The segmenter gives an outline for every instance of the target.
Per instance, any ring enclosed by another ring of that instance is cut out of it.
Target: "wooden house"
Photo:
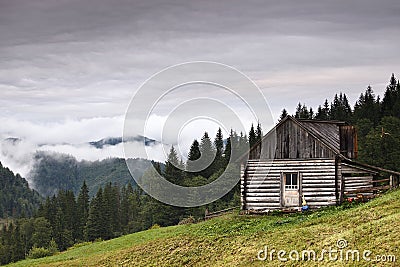
[[[400,173],[356,162],[357,154],[357,135],[354,127],[343,122],[337,121],[302,120],[287,116],[265,135],[260,142],[251,148],[248,161],[241,166],[241,202],[242,210],[249,211],[253,210],[266,211],[277,209],[297,209],[302,206],[303,197],[310,208],[341,204],[346,198],[360,196],[370,197],[381,190],[385,190],[392,186],[397,186]],[[381,173],[388,174],[388,178],[378,178]]]

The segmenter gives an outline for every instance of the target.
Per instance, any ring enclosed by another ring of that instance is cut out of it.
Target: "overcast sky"
[[[334,94],[341,91],[346,93],[353,105],[361,92],[370,84],[377,94],[382,94],[391,74],[400,70],[399,52],[400,42],[400,4],[399,0],[315,1],[244,1],[240,0],[220,1],[163,1],[47,0],[0,0],[0,138],[20,137],[33,143],[58,143],[67,142],[77,144],[110,136],[121,136],[124,113],[133,95],[142,83],[152,75],[169,66],[190,61],[214,61],[232,66],[245,74],[259,86],[266,97],[275,118],[285,106],[292,114],[299,100],[315,108],[327,98],[331,100]]]

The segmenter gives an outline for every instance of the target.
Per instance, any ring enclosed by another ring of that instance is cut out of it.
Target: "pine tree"
[[[397,80],[396,79],[394,74],[392,74],[389,84],[386,88],[386,89],[383,100],[382,101],[382,115],[385,116],[394,116],[400,118],[400,86]]]
[[[356,122],[362,119],[367,119],[372,122],[375,127],[379,122],[380,120],[380,106],[379,99],[380,98],[376,99],[371,86],[368,86],[364,94],[362,93],[356,103],[354,109],[354,119]]]
[[[229,162],[231,157],[232,143],[231,144],[232,129],[230,135],[227,139],[224,151],[224,166],[226,166]]]
[[[170,206],[160,202],[156,200],[153,200],[151,209],[153,213],[152,218],[152,222],[163,226],[173,225],[178,223],[184,212],[184,208]],[[164,178],[173,183],[179,185],[183,186],[185,182],[184,177],[184,171],[180,167],[182,161],[178,159],[178,157],[175,149],[172,145],[167,160],[165,164],[165,169],[163,175]]]
[[[51,237],[51,226],[49,222],[44,217],[40,217],[35,219],[33,224],[34,228],[32,239],[33,246],[40,247],[48,247],[52,238]]]
[[[102,209],[103,219],[103,223],[105,231],[102,237],[104,239],[109,239],[119,235],[120,229],[119,212],[120,208],[119,203],[119,192],[115,191],[110,181],[104,188],[103,195],[103,204]]]
[[[314,112],[311,106],[308,113],[309,115],[309,119],[314,119]]]
[[[199,171],[198,164],[197,160],[201,157],[200,146],[197,140],[195,139],[192,144],[189,151],[188,156],[187,167],[188,175],[191,176],[195,176],[199,175],[198,169]]]
[[[251,148],[256,144],[257,140],[256,132],[255,132],[253,124],[251,124],[251,127],[249,133],[249,144],[250,148]]]
[[[93,241],[98,238],[103,238],[107,234],[107,230],[104,224],[103,203],[103,191],[101,187],[100,187],[95,196],[90,203],[89,214],[86,227],[85,230],[86,240],[91,241]]]
[[[207,132],[205,132],[201,140],[200,147],[201,157],[199,161],[199,163],[202,169],[202,171],[200,171],[200,175],[206,178],[209,178],[212,174],[213,172],[212,167],[212,163],[214,159],[215,152],[210,138]]]
[[[20,227],[21,226],[17,223],[13,231],[12,230],[11,244],[12,250],[11,248],[12,253],[11,260],[13,261],[17,261],[23,259],[24,259],[25,255],[24,250],[23,243],[21,239]]]
[[[134,190],[130,182],[128,185],[122,188],[121,197],[121,226],[124,233],[126,234],[141,230],[141,227],[139,219],[139,214],[141,205],[139,189]]]
[[[301,115],[303,107],[300,102],[299,102],[296,108],[295,117],[296,118],[301,118]]]
[[[400,160],[400,152],[398,148],[400,145],[400,119],[392,116],[388,117],[384,117],[378,126],[370,130],[370,131],[366,137],[362,150],[360,150],[360,160],[370,164],[392,170],[396,171],[400,171],[400,168],[398,163]]]
[[[165,164],[165,169],[163,175],[163,177],[172,183],[180,185],[183,183],[184,174],[183,176],[183,170],[179,169],[178,166],[180,165],[176,150],[175,150],[174,146],[172,146],[169,152],[167,160]]]
[[[329,117],[333,120],[347,121],[347,122],[351,120],[352,116],[352,111],[347,99],[347,95],[340,93],[339,96],[336,93],[334,97],[333,103],[331,103],[331,107]]]
[[[224,146],[223,140],[223,136],[221,128],[218,129],[214,142],[214,145],[216,149],[216,157],[222,157]]]
[[[84,233],[85,225],[86,225],[89,213],[89,202],[90,204],[89,195],[89,191],[85,181],[84,181],[79,193],[77,201],[77,212],[78,224],[77,229],[78,227],[77,234],[77,239],[80,240],[84,240]]]
[[[284,108],[281,112],[281,114],[279,118],[279,122],[283,120],[285,117],[289,115],[286,109]]]
[[[311,107],[309,111],[307,107],[305,104],[298,103],[298,106],[296,108],[295,118],[300,119],[313,119],[313,112]]]
[[[318,108],[317,112],[315,116],[315,119],[320,120],[328,120],[331,118],[329,117],[330,111],[329,104],[327,99],[325,99],[325,101],[322,107],[321,108],[321,104]]]
[[[262,136],[263,136],[261,124],[258,122],[257,127],[256,134],[256,138],[257,142],[260,142],[262,140]]]
[[[157,172],[158,174],[162,175],[161,164],[158,162],[152,162],[153,166]]]
[[[214,141],[215,152],[215,156],[214,160],[212,164],[212,172],[214,173],[225,167],[223,155],[224,149],[224,145],[223,136],[221,128],[219,128],[216,134]]]

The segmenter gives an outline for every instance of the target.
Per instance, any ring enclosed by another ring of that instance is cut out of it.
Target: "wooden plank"
[[[341,168],[341,159],[339,158],[337,158],[337,171],[338,179],[340,179],[340,196],[339,202],[340,204],[343,203],[344,197],[345,179],[346,178],[342,175]]]
[[[303,192],[332,192],[330,191],[334,192],[334,187],[326,187],[320,188],[317,190],[314,188],[307,187],[303,187]]]
[[[387,178],[386,179],[374,180],[371,182],[376,183],[385,182],[389,182],[390,180],[391,179]]]
[[[325,192],[321,193],[311,192],[304,192],[304,195],[306,199],[307,202],[309,197],[324,198],[335,198],[335,192]]]
[[[248,209],[281,209],[281,207],[279,203],[248,203]]]
[[[346,194],[357,193],[373,191],[384,190],[390,189],[390,185],[385,185],[387,186],[373,187],[363,189],[359,189],[351,191],[346,192]]]
[[[284,177],[283,173],[281,173],[280,178],[281,178],[280,181],[280,207],[283,207],[284,205],[284,196],[283,198],[284,190]]]
[[[248,192],[249,191],[251,191],[251,189],[261,189],[259,190],[266,189],[273,189],[277,191],[280,191],[280,188],[279,183],[269,183],[251,184],[251,183],[247,185]]]
[[[371,186],[372,188],[373,184],[372,182],[354,182],[350,183],[346,183],[345,186],[346,187],[355,187],[370,186]]]
[[[247,203],[275,203],[280,204],[280,200],[279,197],[274,198],[262,197],[248,197],[247,199]]]
[[[250,201],[256,199],[262,199],[266,201],[272,199],[273,202],[279,202],[280,200],[280,196],[279,194],[271,195],[259,193],[252,193],[247,195],[247,201]]]
[[[247,174],[248,176],[247,171],[247,165],[244,170],[243,179],[244,179],[243,186],[243,194],[242,209],[245,210],[247,209],[246,203],[247,201]]]
[[[333,189],[335,188],[335,184],[333,183],[317,183],[319,184],[315,183],[306,183],[308,184],[303,184],[303,188],[309,188],[313,190],[315,190],[319,188],[326,188]]]

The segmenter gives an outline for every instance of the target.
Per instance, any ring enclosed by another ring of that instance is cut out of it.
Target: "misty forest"
[[[127,234],[152,228],[191,223],[203,220],[205,213],[240,206],[240,189],[238,184],[222,198],[210,204],[194,208],[180,208],[164,204],[147,195],[135,182],[128,170],[124,159],[115,158],[92,162],[86,161],[78,161],[70,155],[36,152],[36,163],[32,172],[33,190],[28,184],[27,180],[0,163],[0,264],[5,264],[27,258],[38,258],[50,255],[84,243],[110,239]],[[300,119],[344,121],[356,126],[358,135],[358,161],[393,170],[400,171],[400,105],[400,83],[393,73],[382,96],[375,95],[372,86],[363,89],[353,107],[344,92],[339,92],[331,99],[321,99],[321,105],[314,109],[300,101],[293,116]],[[260,141],[263,135],[263,131],[259,122],[255,122],[247,133],[237,133],[233,128],[228,136],[224,136],[220,128],[214,137],[205,132],[198,132],[198,140],[193,140],[186,162],[179,158],[174,147],[169,151],[168,160],[164,163],[152,162],[142,159],[130,159],[135,167],[134,175],[146,177],[153,174],[144,170],[145,164],[152,164],[157,172],[171,182],[187,187],[207,184],[216,179],[226,170],[232,154],[240,154]],[[201,171],[191,172],[191,162],[201,157],[214,157],[210,166]],[[290,114],[286,108],[281,113],[279,121]],[[233,170],[230,175],[238,175]]]

